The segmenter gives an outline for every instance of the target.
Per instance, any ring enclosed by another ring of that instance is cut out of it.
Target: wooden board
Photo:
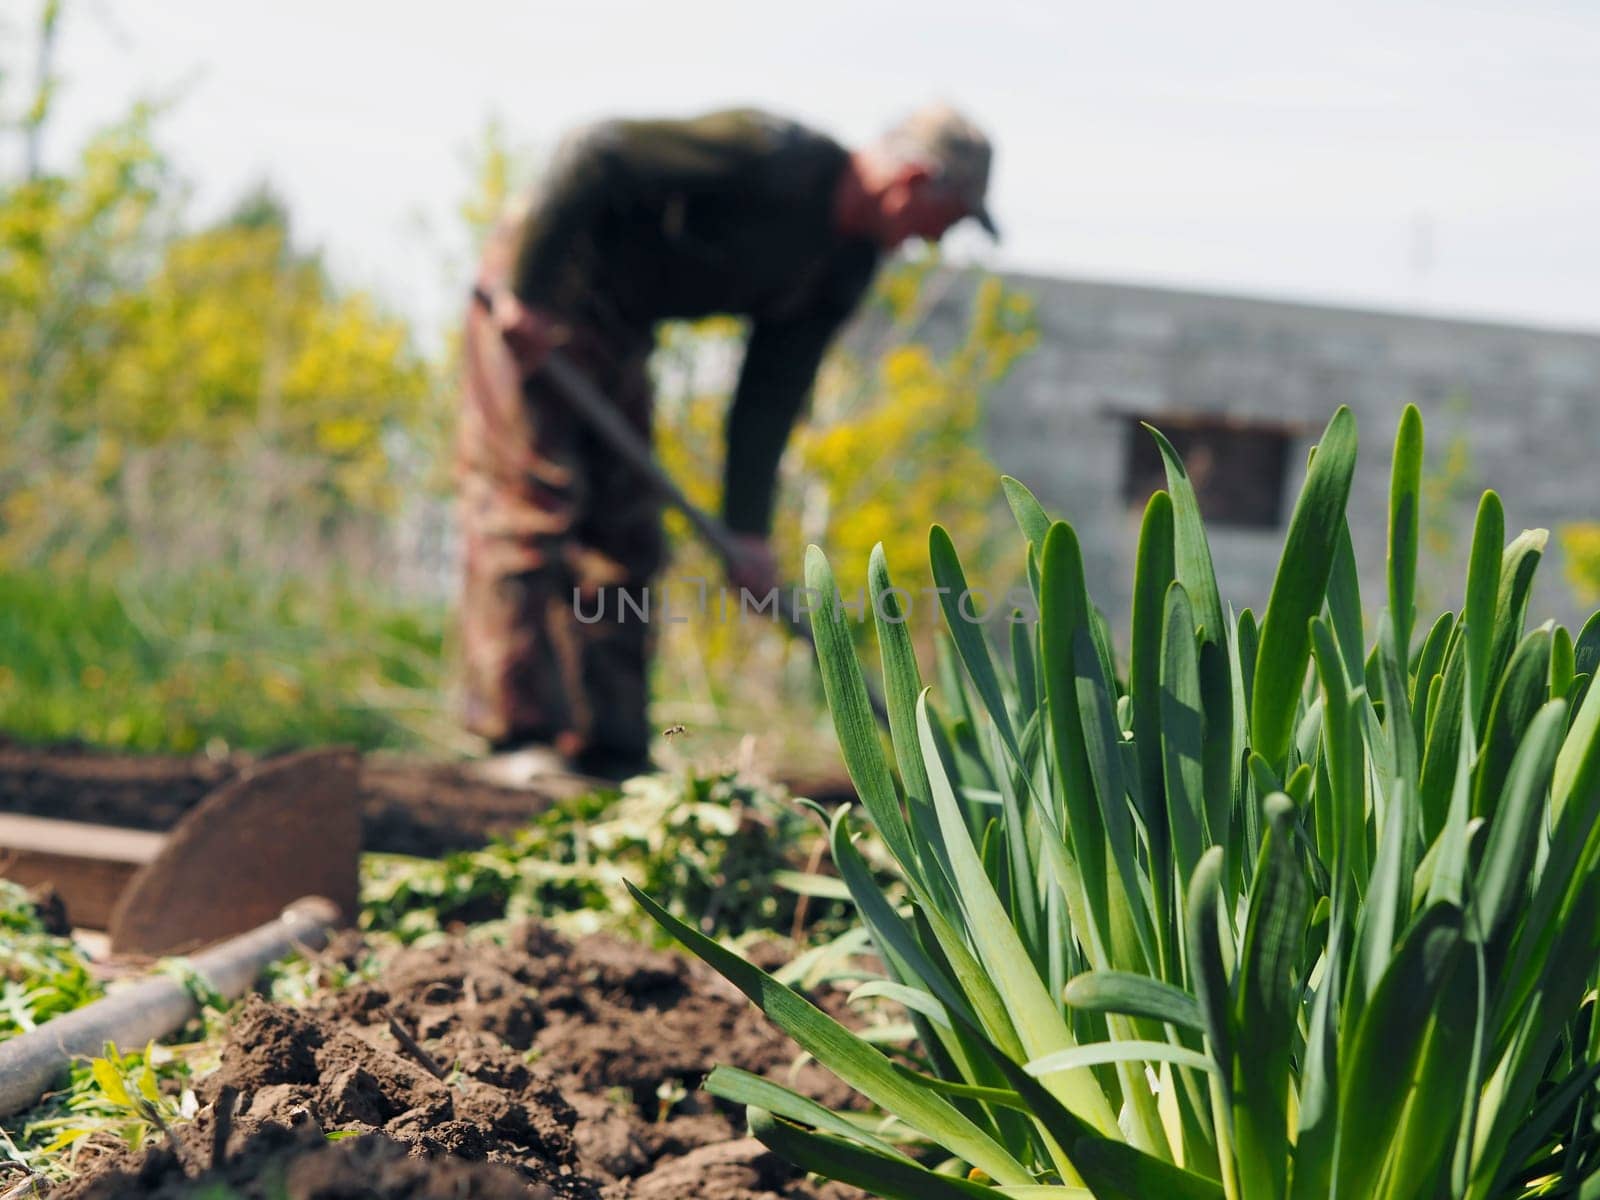
[[[0,814],[0,876],[29,888],[51,885],[60,896],[73,925],[102,930],[108,928],[113,907],[134,874],[155,858],[166,838],[158,833],[12,814]]]

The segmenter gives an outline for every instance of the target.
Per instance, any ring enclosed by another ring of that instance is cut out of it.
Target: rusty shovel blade
[[[113,953],[157,955],[176,953],[221,940],[270,921],[300,896],[320,895],[334,902],[346,924],[355,921],[358,902],[358,865],[361,837],[357,754],[339,747],[298,753],[260,763],[205,798],[174,827],[154,857],[133,876],[112,911],[108,930]]]

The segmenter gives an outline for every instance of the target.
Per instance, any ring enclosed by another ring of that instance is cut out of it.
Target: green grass
[[[450,604],[409,605],[373,599],[354,583],[312,574],[282,580],[232,569],[165,577],[0,566],[0,736],[33,743],[72,741],[113,749],[186,754],[208,747],[266,751],[322,744],[459,754],[477,745],[459,726],[454,704],[454,615]],[[827,716],[808,661],[786,662],[770,645],[757,671],[746,661],[723,661],[698,638],[675,628],[652,665],[653,715],[659,728],[685,722],[694,735],[686,745],[696,759],[737,753],[746,735],[759,734],[767,757],[811,764]]]
[[[402,748],[449,742],[454,733],[445,710],[445,610],[388,606],[368,600],[353,584],[286,582],[222,572],[142,581],[9,568],[0,572],[0,732],[22,741],[74,740],[128,750],[187,753],[218,743],[251,751],[338,741],[366,748]]]

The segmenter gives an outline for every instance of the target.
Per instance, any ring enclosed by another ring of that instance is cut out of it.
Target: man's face
[[[912,164],[901,168],[881,198],[877,238],[879,244],[885,251],[892,251],[913,237],[936,243],[949,228],[970,214],[965,201],[931,177],[925,167]]]

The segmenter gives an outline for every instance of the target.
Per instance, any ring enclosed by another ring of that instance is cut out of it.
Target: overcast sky
[[[1592,0],[1267,2],[924,0],[920,3],[566,0],[562,3],[384,0],[68,0],[57,65],[63,84],[45,155],[56,164],[137,97],[174,96],[158,136],[195,189],[194,216],[213,215],[263,177],[288,198],[302,242],[322,247],[342,280],[371,287],[424,323],[444,321],[461,289],[450,273],[456,205],[467,190],[466,151],[493,115],[519,144],[546,148],[567,125],[606,114],[676,114],[747,102],[806,119],[847,141],[865,138],[916,102],[946,97],[990,129],[998,146],[991,206],[1007,236],[994,250],[973,232],[950,241],[953,257],[1042,272],[1600,329],[1600,4]],[[0,0],[7,114],[22,100],[17,57],[39,0]]]

